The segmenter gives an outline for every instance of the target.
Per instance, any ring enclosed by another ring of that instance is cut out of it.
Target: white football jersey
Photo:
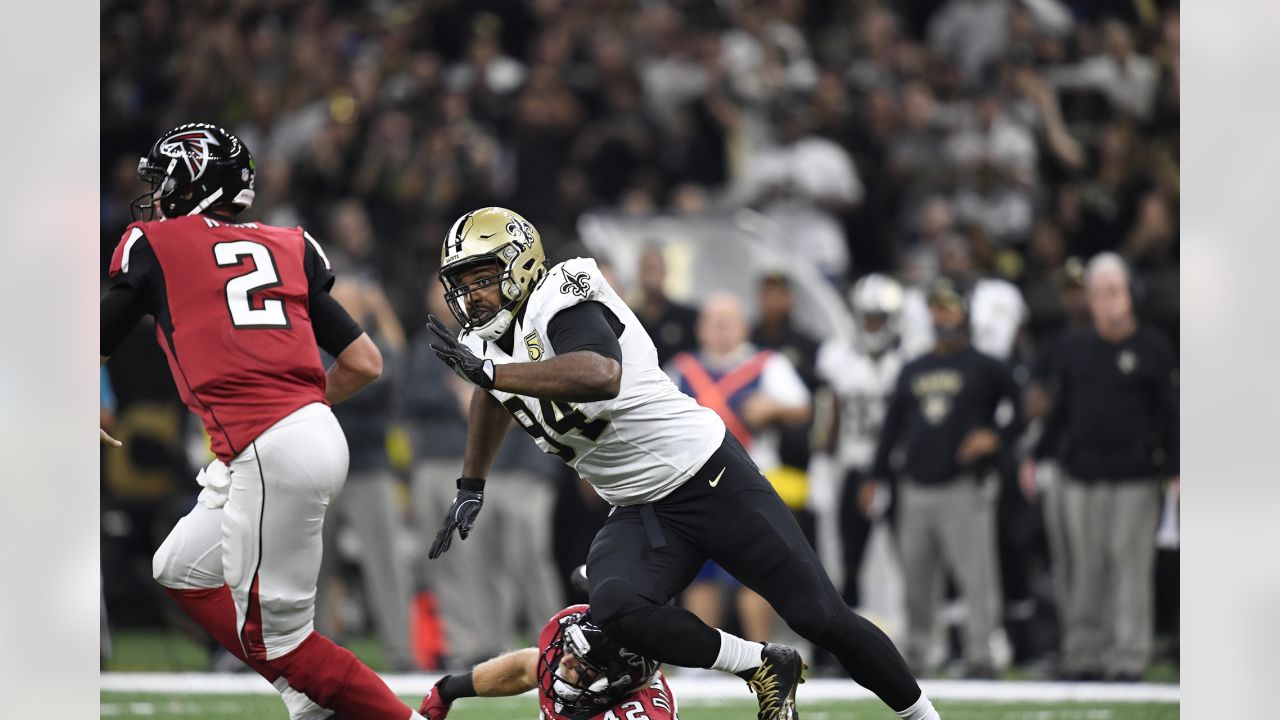
[[[840,410],[840,432],[838,440],[837,458],[843,468],[868,472],[871,468],[888,405],[895,388],[899,374],[905,362],[905,354],[899,347],[888,350],[877,359],[845,342],[831,340],[823,344],[819,351],[816,370],[820,377],[830,384],[838,399]]]
[[[655,501],[675,490],[697,472],[723,441],[726,429],[719,417],[680,391],[659,366],[655,347],[636,316],[606,282],[593,259],[577,257],[554,266],[532,292],[522,313],[514,322],[512,355],[468,332],[458,339],[476,354],[497,364],[541,361],[556,356],[548,340],[548,323],[559,311],[587,300],[603,303],[625,327],[619,339],[622,355],[621,392],[614,399],[578,404],[544,400],[491,389],[490,394],[503,404],[544,452],[559,456],[595,487],[599,495],[612,505],[631,505]]]

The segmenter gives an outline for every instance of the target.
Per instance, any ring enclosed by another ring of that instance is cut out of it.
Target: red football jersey
[[[635,692],[607,710],[592,716],[589,720],[678,720],[678,711],[674,696],[660,670],[649,686]],[[544,656],[563,620],[586,612],[590,608],[585,603],[566,608],[555,615],[539,634],[538,647],[540,657]],[[580,717],[572,719],[557,710],[556,703],[548,697],[550,678],[539,676],[539,707],[542,720],[584,720]]]
[[[315,241],[300,228],[281,228],[249,223],[231,223],[204,216],[191,216],[129,225],[111,260],[112,283],[129,283],[139,290],[156,322],[156,339],[166,354],[174,380],[186,405],[202,418],[217,457],[227,463],[269,427],[301,406],[324,401],[325,377],[310,319],[309,300],[312,290],[327,287],[334,281],[327,259]]]

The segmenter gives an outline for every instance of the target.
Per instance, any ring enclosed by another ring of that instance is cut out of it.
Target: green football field
[[[287,715],[280,700],[275,695],[191,695],[123,693],[104,692],[101,696],[101,717],[106,718],[147,718],[151,720],[190,720],[194,718],[252,718],[266,720],[286,720]],[[1179,705],[1152,703],[1003,703],[956,701],[937,701],[935,705],[945,720],[1173,720],[1179,718]],[[455,704],[449,720],[531,720],[538,715],[533,696],[515,698],[462,700]],[[801,717],[807,720],[897,720],[893,713],[875,701],[824,702],[806,703],[800,700]],[[683,720],[749,720],[755,716],[755,704],[750,701],[704,701],[681,703],[680,714]],[[405,698],[406,702],[416,706],[419,698]]]

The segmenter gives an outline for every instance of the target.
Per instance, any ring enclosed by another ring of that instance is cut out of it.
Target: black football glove
[[[453,532],[456,528],[461,539],[466,540],[482,507],[484,479],[459,478],[457,482],[458,492],[449,509],[443,526],[437,533],[429,552],[429,559],[435,559],[450,548],[452,540]]]
[[[494,364],[492,360],[478,358],[471,350],[459,343],[452,333],[433,315],[428,315],[427,328],[435,335],[437,341],[430,344],[431,350],[458,375],[465,380],[486,390],[492,389],[494,385]]]

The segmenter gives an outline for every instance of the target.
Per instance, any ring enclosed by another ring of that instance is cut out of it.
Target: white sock
[[[897,715],[905,720],[941,720],[940,716],[926,695],[922,691],[918,700],[909,707],[901,711],[897,711]]]
[[[421,715],[415,711],[411,711],[411,714],[409,720],[427,720]]]
[[[748,641],[717,629],[721,639],[721,643],[718,655],[711,669],[734,673],[755,668],[761,665],[763,647],[761,643]]]

